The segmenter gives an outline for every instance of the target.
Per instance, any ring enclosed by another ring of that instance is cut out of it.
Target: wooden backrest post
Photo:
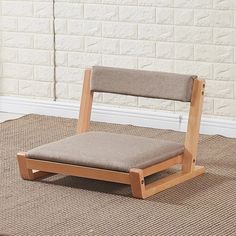
[[[85,132],[89,129],[90,125],[90,121],[92,105],[93,97],[93,93],[90,89],[91,75],[91,69],[86,69],[85,71],[83,85],[82,95],[80,104],[79,121],[78,119],[77,133],[81,133]]]
[[[196,79],[194,81],[192,93],[192,97],[190,107],[188,123],[187,131],[185,141],[185,149],[183,159],[183,163],[182,170],[185,172],[191,172],[193,169],[195,165],[196,160],[197,152],[199,137],[200,124],[201,118],[203,101],[204,97],[205,81]]]

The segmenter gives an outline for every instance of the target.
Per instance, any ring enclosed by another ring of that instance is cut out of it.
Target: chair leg
[[[18,152],[17,157],[19,168],[20,174],[22,178],[22,179],[27,180],[33,180],[44,177],[51,175],[53,174],[51,173],[40,171],[33,172],[33,170],[27,168],[27,160],[26,153],[19,153]]]
[[[137,198],[144,199],[169,188],[184,182],[204,173],[206,169],[202,166],[195,166],[193,170],[190,172],[179,171],[179,172],[170,175],[147,185],[145,185],[143,173],[143,170],[139,169],[134,169],[134,168],[130,170],[130,176],[131,188],[133,197]]]
[[[131,188],[133,197],[138,198],[144,199],[145,197],[145,184],[144,180],[143,171],[141,169],[137,169],[133,168],[131,169],[130,170],[130,176]]]
[[[22,179],[29,180],[33,180],[34,178],[34,177],[33,173],[31,169],[27,169],[26,158],[26,154],[24,153],[19,153],[18,152],[17,157],[19,168],[20,174],[22,178]]]

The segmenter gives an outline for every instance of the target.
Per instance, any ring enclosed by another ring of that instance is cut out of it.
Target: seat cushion
[[[178,143],[135,136],[102,132],[88,132],[73,136],[29,150],[27,154],[28,158],[64,163],[90,167],[119,171],[128,172],[132,168],[144,168],[163,161],[175,156],[184,152],[184,145]]]

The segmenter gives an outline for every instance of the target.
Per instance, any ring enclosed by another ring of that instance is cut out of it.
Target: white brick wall
[[[214,116],[222,116],[227,118],[236,119],[236,0],[76,0],[56,0],[55,8],[56,50],[56,56],[57,96],[59,100],[79,100],[81,93],[83,72],[84,68],[97,64],[101,65],[184,73],[196,74],[207,80],[204,114]],[[53,93],[53,48],[52,1],[46,0],[0,0],[1,9],[0,32],[1,39],[0,64],[0,95],[14,95],[44,99],[52,99]],[[148,99],[106,94],[95,95],[95,101],[101,103],[156,109],[180,112],[187,112],[188,105],[178,102]]]

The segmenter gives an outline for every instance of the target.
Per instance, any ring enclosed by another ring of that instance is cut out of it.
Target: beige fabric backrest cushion
[[[98,92],[103,92],[120,94],[137,96],[155,98],[175,100],[186,102],[191,102],[191,97],[193,84],[193,80],[197,78],[197,76],[191,75],[186,75],[171,73],[157,72],[129,69],[114,68],[110,67],[95,66],[92,68],[91,91]]]

